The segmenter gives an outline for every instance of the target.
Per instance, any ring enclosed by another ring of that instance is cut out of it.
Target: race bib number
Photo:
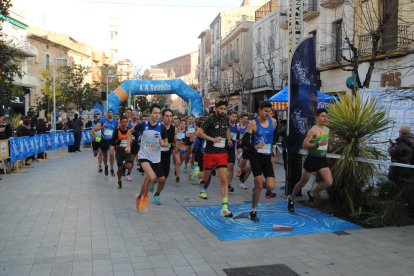
[[[184,133],[179,132],[178,134],[177,132],[177,139],[181,139],[179,140],[184,139],[185,136]]]
[[[120,145],[122,147],[127,147],[128,143],[128,141],[126,140],[121,140]]]
[[[318,146],[317,150],[324,150],[324,151],[328,150],[328,145],[321,145],[319,146]]]
[[[161,147],[161,151],[164,151],[165,152],[170,150],[171,148],[171,144],[170,143],[165,146],[167,147]]]
[[[159,142],[145,142],[144,144],[144,148],[149,152],[155,151],[159,150],[160,144],[159,146]]]
[[[107,137],[112,137],[113,133],[113,130],[111,129],[105,129],[104,131],[104,135]]]
[[[194,134],[196,131],[194,127],[190,127],[192,128],[188,128],[189,135],[190,134]]]
[[[271,144],[265,144],[263,147],[263,148],[257,150],[258,153],[266,154],[270,154],[271,152]]]
[[[226,139],[222,138],[220,142],[218,143],[214,143],[213,146],[219,148],[224,148],[225,146]]]
[[[237,138],[237,133],[231,132],[232,139],[234,142]]]

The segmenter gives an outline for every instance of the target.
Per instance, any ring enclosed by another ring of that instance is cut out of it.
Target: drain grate
[[[283,264],[277,264],[273,265],[259,266],[249,267],[237,268],[223,269],[227,276],[251,276],[249,275],[256,276],[299,276],[299,274],[298,274],[287,266]]]

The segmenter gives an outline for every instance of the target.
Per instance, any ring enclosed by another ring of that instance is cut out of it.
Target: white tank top
[[[140,149],[138,155],[139,159],[146,159],[153,163],[159,163],[161,160],[161,149],[160,145],[161,133],[161,124],[159,121],[155,129],[149,129],[149,123],[145,121],[144,130],[141,136],[140,135],[141,140],[141,144]]]

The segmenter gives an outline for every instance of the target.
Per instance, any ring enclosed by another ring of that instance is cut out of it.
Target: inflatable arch
[[[204,115],[203,102],[201,95],[183,81],[179,79],[173,80],[126,80],[118,87],[114,91],[108,95],[108,108],[113,110],[118,114],[120,104],[128,99],[128,95],[139,95],[162,94],[176,94],[188,102],[191,110],[191,115],[196,116]]]

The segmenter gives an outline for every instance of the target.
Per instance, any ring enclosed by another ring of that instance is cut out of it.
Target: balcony
[[[304,21],[307,21],[316,17],[319,16],[320,11],[319,10],[318,4],[318,0],[307,0],[304,5],[303,16]]]
[[[383,54],[387,53],[392,54],[405,54],[409,50],[409,46],[412,40],[409,36],[408,31],[409,25],[397,25],[394,30],[389,30],[382,34],[379,42],[377,54]],[[358,36],[358,55],[369,55],[373,54],[372,50],[373,46],[373,34],[364,34]]]
[[[275,0],[271,0],[265,4],[261,7],[255,11],[255,21],[257,21],[264,17],[270,13],[277,8],[277,4]]]
[[[255,89],[259,88],[268,87],[268,80],[269,78],[267,73],[266,75],[258,76],[260,77],[255,77],[253,80],[253,88]]]
[[[284,30],[287,30],[288,28],[288,17],[289,9],[284,9],[286,10],[281,10],[279,14],[280,16],[281,23],[279,25],[280,28]]]
[[[343,4],[344,2],[344,0],[319,0],[321,1],[320,6],[324,8],[331,9],[333,9]]]
[[[321,67],[330,67],[338,65],[342,58],[342,48],[338,47],[336,43],[331,43],[333,44],[321,45],[320,50],[319,63]]]

